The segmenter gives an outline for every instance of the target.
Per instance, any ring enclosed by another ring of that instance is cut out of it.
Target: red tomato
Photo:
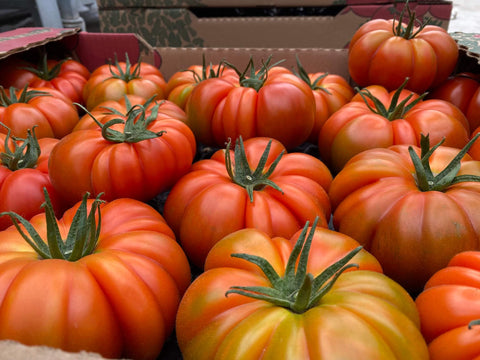
[[[188,123],[200,143],[206,145],[223,146],[230,139],[236,139],[241,136],[245,140],[254,137],[269,137],[280,141],[288,149],[293,149],[306,141],[312,130],[315,119],[315,100],[311,89],[306,83],[289,71],[284,68],[278,71],[278,66],[268,67],[268,60],[261,70],[254,72],[252,60],[244,73],[240,75],[240,86],[222,78],[213,78],[205,80],[196,85],[190,96],[186,109]]]
[[[456,254],[445,267],[436,272],[426,283],[424,291],[417,296],[416,303],[421,321],[421,330],[428,343],[431,360],[465,360],[476,359],[480,353],[480,329],[477,325],[469,326],[471,322],[480,319],[480,309],[478,305],[480,301],[480,251],[467,251]]]
[[[211,158],[195,162],[190,171],[175,184],[168,195],[163,212],[166,220],[175,232],[187,255],[196,266],[202,268],[206,256],[211,247],[224,236],[234,231],[247,227],[258,228],[272,236],[280,236],[289,237],[300,228],[308,220],[313,220],[316,216],[320,217],[319,226],[327,227],[330,216],[330,203],[327,193],[332,177],[326,166],[318,159],[308,154],[298,153],[281,154],[286,151],[282,143],[270,138],[251,138],[244,142],[238,141],[234,150],[218,150]],[[234,165],[230,164],[230,156],[234,155]]]
[[[349,44],[348,61],[349,72],[353,81],[362,87],[373,85],[381,85],[390,90],[397,89],[404,81],[406,77],[410,78],[407,88],[417,93],[421,93],[440,84],[453,72],[458,59],[458,45],[445,29],[435,25],[426,25],[416,26],[415,12],[411,13],[407,5],[409,17],[408,23],[403,23],[404,9],[399,20],[373,19],[363,24],[354,34]]]
[[[127,56],[125,63],[116,61],[114,65],[108,64],[103,65],[95,69],[92,73],[83,90],[83,98],[87,109],[91,110],[100,103],[109,100],[119,100],[127,94],[132,94],[142,96],[146,100],[153,97],[158,100],[165,98],[166,81],[158,68],[146,62],[140,62],[131,64]]]
[[[360,250],[356,241],[349,237],[327,229],[315,227],[305,240],[307,229],[299,230],[290,240],[280,237],[271,237],[257,229],[243,229],[228,235],[214,245],[205,262],[205,272],[195,279],[182,298],[176,318],[176,334],[183,359],[225,359],[229,358],[286,360],[295,359],[428,359],[427,347],[419,329],[420,324],[414,301],[402,287],[381,273],[381,267],[373,256],[364,250]],[[326,283],[332,279],[331,288]]]
[[[321,72],[307,73],[297,58],[297,63],[298,71],[297,75],[309,85],[313,91],[316,107],[315,119],[314,126],[308,139],[308,142],[317,143],[320,130],[327,119],[344,105],[350,101],[355,94],[354,90],[345,78],[339,75]]]
[[[35,215],[44,211],[42,205],[44,202],[44,188],[48,191],[53,205],[54,211],[57,216],[61,216],[66,208],[60,196],[53,187],[50,180],[46,164],[48,160],[51,149],[59,140],[52,138],[45,138],[37,140],[34,133],[30,132],[26,139],[16,139],[16,141],[12,141],[9,135],[0,134],[0,156],[2,160],[0,167],[0,212],[13,211],[17,213],[28,220]],[[5,216],[0,218],[0,230],[3,230],[12,224],[11,220]],[[7,141],[7,147],[5,147],[5,141]]]
[[[222,78],[232,82],[233,84],[237,84],[239,80],[237,73],[233,69],[221,64],[207,66],[204,64],[202,65],[191,65],[185,70],[179,71],[173,74],[168,81],[166,87],[166,98],[184,109],[186,108],[186,104],[194,87],[200,82],[209,78]]]
[[[8,94],[3,89],[0,93],[0,122],[10,129],[13,136],[23,138],[27,138],[28,130],[36,126],[36,134],[37,138],[49,137],[52,138],[61,138],[71,132],[73,128],[79,120],[79,115],[77,110],[71,101],[58,91],[50,88],[25,88],[22,90],[16,90],[13,86]],[[7,132],[6,128],[0,126],[0,132],[5,133]]]
[[[397,281],[413,294],[418,294],[430,276],[446,265],[453,255],[461,251],[478,249],[480,245],[480,183],[476,179],[480,174],[480,162],[465,154],[469,146],[461,150],[440,145],[430,154],[428,141],[424,139],[420,147],[403,145],[367,150],[353,157],[332,181],[329,194],[334,209],[333,224],[335,229],[356,239],[380,261],[386,275]]]
[[[49,171],[53,186],[64,195],[70,205],[80,200],[86,191],[95,196],[103,191],[106,201],[122,197],[129,197],[139,200],[146,201],[167,190],[182,176],[189,170],[196,152],[196,143],[193,133],[181,119],[170,116],[168,112],[162,113],[162,106],[169,108],[169,104],[157,103],[151,111],[139,105],[135,107],[134,111],[130,111],[127,118],[117,115],[115,124],[107,123],[101,127],[92,122],[83,130],[74,131],[62,139],[52,151],[49,163]],[[169,103],[182,113],[184,112],[176,105]]]
[[[76,60],[70,59],[57,60],[49,59],[45,56],[39,64],[32,64],[21,61],[10,61],[6,67],[2,67],[2,75],[0,75],[0,84],[5,87],[14,87],[18,89],[22,89],[26,86],[35,88],[42,87],[51,88],[57,90],[63,94],[73,102],[81,103],[83,101],[82,97],[83,89],[90,75],[90,71],[82,64]]]
[[[468,122],[463,113],[455,106],[447,101],[430,99],[424,101],[416,94],[401,87],[394,91],[389,92],[385,87],[372,85],[365,88],[355,95],[349,103],[343,106],[325,121],[318,138],[319,150],[322,160],[329,165],[333,172],[338,172],[351,157],[365,150],[379,147],[384,148],[394,145],[405,144],[419,146],[422,134],[429,134],[431,143],[436,143],[445,138],[444,145],[461,148],[469,141],[469,127]]]
[[[181,296],[190,282],[191,274],[187,258],[174,238],[171,230],[157,211],[144,203],[125,198],[99,205],[98,200],[85,201],[67,210],[62,218],[56,221],[47,207],[48,218],[43,214],[36,215],[25,225],[32,244],[27,243],[14,226],[2,231],[0,237],[0,339],[15,340],[27,345],[44,345],[72,352],[89,351],[111,358],[157,359],[166,339],[173,330],[176,312]],[[42,255],[36,252],[36,247]]]
[[[480,127],[480,75],[471,73],[460,73],[451,77],[430,92],[428,96],[429,98],[446,100],[457,106],[466,116],[472,131],[479,127]]]

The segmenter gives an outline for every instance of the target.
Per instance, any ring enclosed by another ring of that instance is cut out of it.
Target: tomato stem
[[[457,175],[461,166],[461,161],[470,148],[480,135],[480,132],[470,140],[465,146],[443,170],[435,176],[430,168],[429,159],[435,149],[442,145],[445,139],[443,139],[431,148],[428,134],[425,136],[421,134],[421,156],[419,157],[411,145],[409,147],[409,153],[415,168],[415,175],[418,188],[422,191],[443,191],[453,184],[471,181],[480,182],[480,176],[472,175]]]
[[[432,19],[428,18],[423,22],[420,23],[415,32],[414,33],[415,24],[418,20],[415,11],[411,11],[409,5],[408,0],[407,0],[401,12],[397,25],[395,27],[395,19],[393,20],[392,25],[393,28],[392,31],[395,36],[399,36],[405,39],[412,39],[416,37],[424,28],[430,21]],[[408,12],[408,21],[406,27],[403,24],[403,20],[405,13],[406,8]]]
[[[148,130],[149,124],[157,119],[159,107],[165,102],[164,100],[155,104],[147,115],[147,108],[153,99],[152,97],[143,105],[138,104],[133,106],[130,104],[126,106],[130,108],[125,115],[115,112],[122,117],[111,119],[104,124],[98,121],[82,104],[74,103],[83,109],[95,122],[101,129],[103,137],[110,142],[119,143],[134,143],[162,136],[166,131],[155,132]],[[110,128],[116,124],[124,124],[123,132]],[[126,115],[126,120],[122,118]]]
[[[102,194],[98,195],[91,205],[90,213],[88,215],[87,202],[90,193],[85,194],[79,207],[75,214],[66,239],[62,239],[51,201],[46,188],[44,188],[45,203],[42,205],[45,209],[45,215],[47,227],[47,241],[43,240],[33,226],[23,217],[12,211],[0,213],[0,217],[8,214],[17,230],[25,240],[39,255],[42,259],[59,259],[71,261],[75,261],[92,253],[96,248],[100,232],[101,224],[101,215],[99,206],[103,201],[99,199]],[[95,218],[98,214],[98,222]]]
[[[39,157],[41,153],[41,150],[34,130],[35,130],[36,125],[31,129],[27,129],[27,137],[25,140],[11,135],[11,129],[2,123],[0,123],[3,126],[7,128],[7,135],[5,139],[4,147],[5,151],[0,154],[1,163],[6,167],[12,171],[28,168],[35,168]],[[11,143],[14,147],[13,152],[10,148]]]
[[[323,91],[328,94],[331,95],[331,93],[328,89],[323,86],[319,85],[328,75],[328,73],[324,73],[320,75],[316,78],[312,82],[307,71],[305,70],[300,61],[298,57],[298,55],[296,55],[297,70],[294,72],[296,76],[303,80],[312,90],[319,90]]]
[[[62,64],[69,59],[63,59],[59,61],[50,69],[48,68],[47,53],[42,58],[37,67],[20,67],[20,68],[28,71],[34,74],[38,77],[46,81],[50,81],[58,76],[60,72]]]
[[[254,202],[253,194],[254,190],[268,186],[270,186],[283,193],[281,188],[268,178],[273,172],[284,153],[283,150],[270,166],[268,170],[264,171],[271,145],[272,140],[269,141],[261,157],[256,169],[252,172],[246,156],[242,137],[240,136],[236,141],[234,153],[234,168],[233,170],[230,151],[231,141],[229,138],[225,152],[225,157],[226,169],[233,182],[240,186],[244,187],[247,191],[251,202]]]
[[[427,93],[422,94],[416,99],[408,103],[414,95],[413,91],[404,99],[399,104],[398,100],[402,92],[409,80],[408,76],[399,88],[394,92],[388,110],[381,101],[372,94],[367,88],[361,89],[356,88],[356,90],[363,100],[368,108],[374,113],[382,116],[390,121],[403,118],[404,114],[408,112],[412,107],[416,105],[424,99]],[[372,100],[373,108],[370,104],[368,100]]]
[[[245,87],[249,87],[254,89],[258,92],[263,86],[268,77],[268,72],[271,68],[279,64],[284,61],[282,60],[270,65],[270,63],[272,56],[271,54],[264,63],[263,59],[261,68],[257,71],[254,66],[253,57],[251,57],[244,71],[240,72],[234,65],[226,61],[224,63],[235,71],[239,77],[240,86]]]
[[[259,267],[270,282],[271,287],[253,286],[233,286],[226,292],[226,296],[233,293],[250,297],[259,300],[267,301],[278,306],[284,307],[296,313],[300,314],[305,312],[318,304],[320,300],[331,288],[340,275],[346,270],[352,267],[358,267],[358,264],[347,264],[362,248],[362,246],[358,246],[341,259],[330,266],[315,278],[307,270],[308,258],[313,238],[318,221],[317,216],[308,234],[309,222],[306,223],[289,257],[283,278],[279,276],[268,261],[262,257],[248,254],[238,253],[233,254],[230,256],[243,259],[253,263]]]

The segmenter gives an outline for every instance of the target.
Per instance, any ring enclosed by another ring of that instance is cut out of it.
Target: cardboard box
[[[157,47],[222,47],[287,48],[294,47],[317,48],[345,48],[357,28],[370,19],[379,18],[390,19],[398,15],[404,5],[404,1],[392,0],[299,0],[183,0],[98,0],[100,27],[101,33],[134,32],[140,34],[150,44]],[[452,7],[452,1],[434,0],[410,0],[409,7],[415,11],[419,19],[431,18],[431,23],[447,29]]]
[[[113,59],[116,53],[121,61],[127,51],[132,62],[140,58],[159,67],[167,78],[175,72],[195,63],[201,64],[204,52],[208,62],[216,62],[224,58],[240,67],[246,64],[252,55],[256,64],[273,53],[273,61],[285,59],[283,65],[289,67],[295,65],[295,58],[297,54],[307,70],[314,71],[325,71],[345,76],[348,80],[347,58],[348,54],[346,49],[288,48],[279,49],[241,48],[198,48],[152,47],[136,34],[110,34],[81,32],[75,29],[24,28],[0,34],[0,72],[2,68],[2,62],[15,55],[31,59],[46,50],[49,54],[70,54],[81,61],[91,70]],[[27,346],[4,339],[0,344],[0,360],[22,359],[39,360],[85,360],[104,359],[98,355],[86,352],[70,353],[42,346]],[[451,35],[457,40],[460,50],[460,58],[457,71],[471,71],[480,73],[480,34],[455,33]],[[167,340],[158,360],[173,360],[182,359],[173,336]]]

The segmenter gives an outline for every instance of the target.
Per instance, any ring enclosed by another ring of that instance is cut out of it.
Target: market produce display
[[[14,340],[27,345],[44,345],[73,352],[92,351],[106,358],[161,360],[192,359],[393,359],[473,359],[480,356],[480,313],[478,303],[480,260],[480,158],[479,71],[457,68],[460,51],[454,39],[441,27],[417,22],[407,5],[400,19],[367,21],[353,36],[345,56],[349,77],[305,67],[295,55],[291,69],[267,54],[260,62],[237,63],[229,57],[212,63],[207,57],[165,77],[159,68],[146,61],[117,60],[89,69],[70,57],[23,58],[21,52],[0,61],[0,340]]]

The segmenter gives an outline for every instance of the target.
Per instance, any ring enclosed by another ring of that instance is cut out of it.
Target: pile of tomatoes
[[[458,46],[446,31],[434,25],[418,25],[409,10],[407,20],[371,20],[358,29],[349,44],[349,77],[305,70],[299,60],[293,70],[267,59],[260,64],[231,64],[227,59],[218,64],[196,64],[165,79],[160,70],[145,62],[115,61],[90,71],[77,61],[44,59],[38,64],[11,57],[2,63],[0,110],[0,337],[31,345],[45,345],[69,351],[93,351],[107,358],[166,359],[165,344],[173,341],[184,359],[449,359],[471,359],[480,355],[480,148],[480,74],[457,72]]]

